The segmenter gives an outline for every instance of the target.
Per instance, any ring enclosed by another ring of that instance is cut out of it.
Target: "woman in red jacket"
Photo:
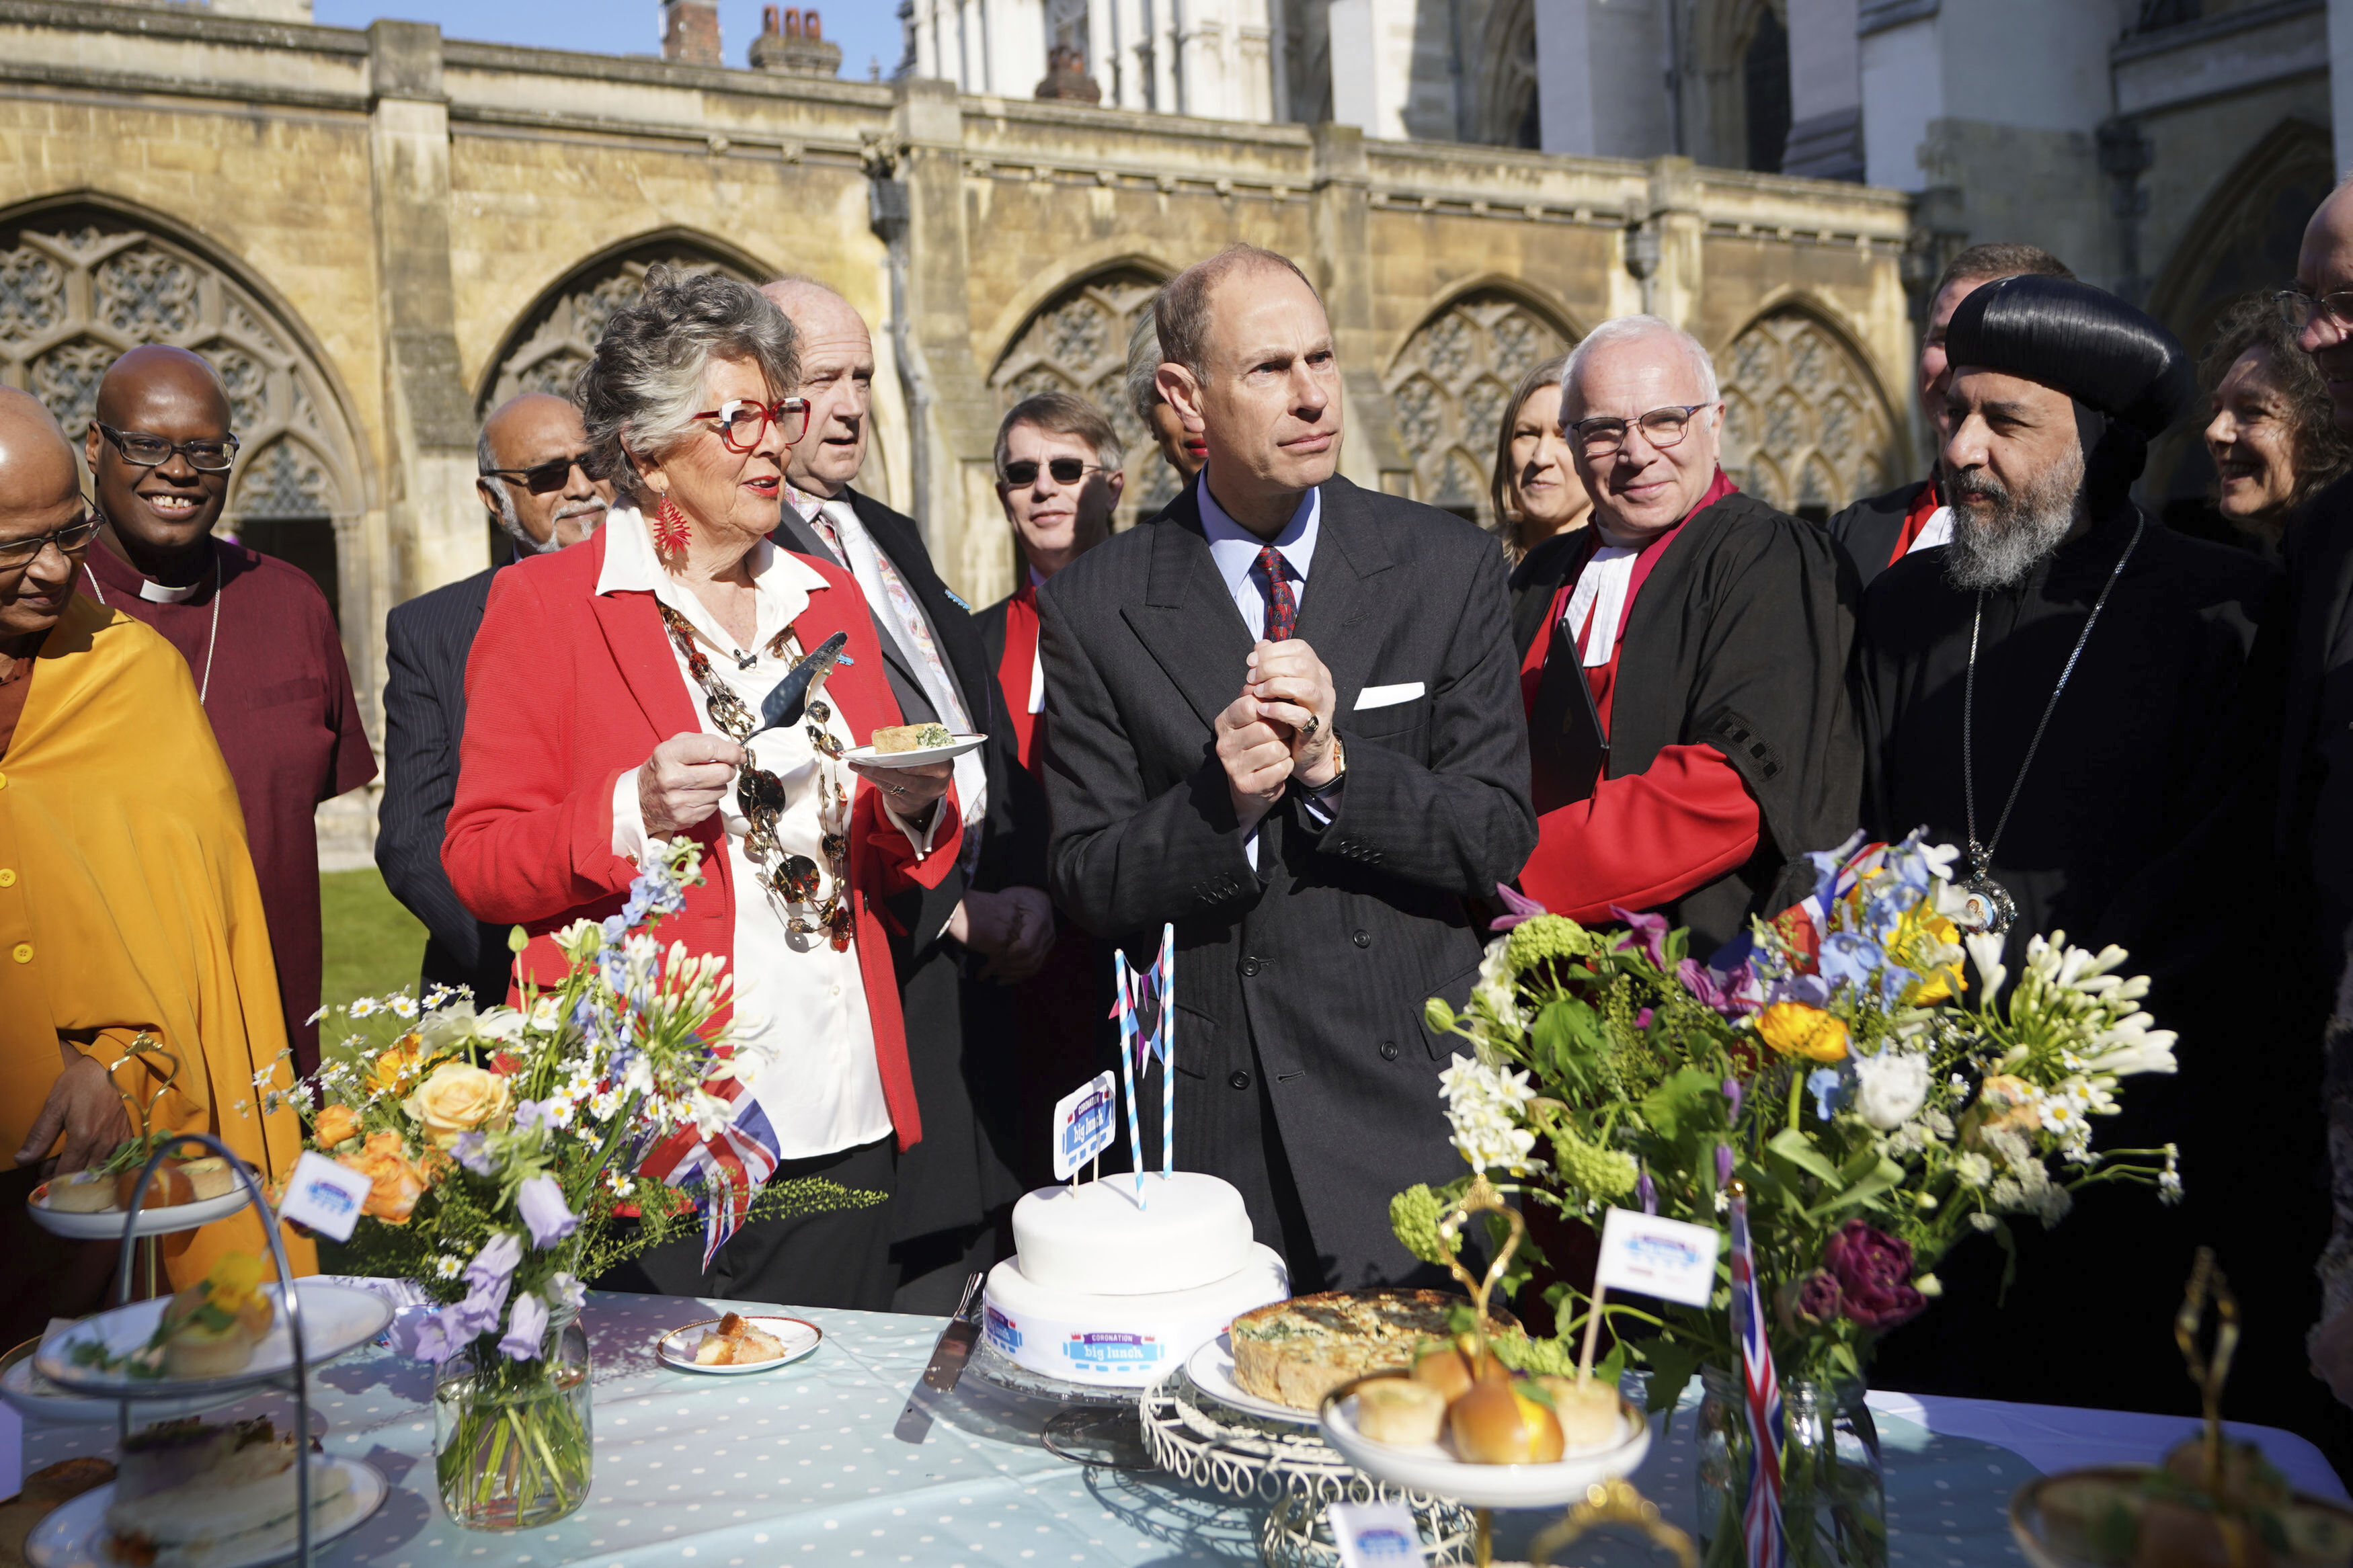
[[[775,1179],[821,1174],[853,1189],[890,1192],[896,1155],[921,1137],[881,900],[913,885],[933,886],[955,865],[963,830],[946,765],[869,771],[842,761],[878,727],[901,723],[862,595],[848,574],[773,547],[786,455],[806,424],[793,327],[770,301],[742,282],[653,268],[639,300],[615,312],[577,388],[590,440],[621,499],[591,541],[500,573],[468,664],[469,718],[442,857],[454,889],[478,918],[526,928],[522,971],[544,981],[563,973],[552,931],[617,910],[646,847],[682,834],[702,845],[704,882],[659,929],[660,941],[729,959],[734,1039],[769,1059],[744,1088],[728,1146],[752,1164],[776,1160]],[[614,1283],[680,1293],[887,1310],[892,1293],[886,1206],[743,1226],[704,1268],[701,1239],[659,1247]],[[761,702],[800,658],[846,632],[847,651],[794,722],[760,730]]]

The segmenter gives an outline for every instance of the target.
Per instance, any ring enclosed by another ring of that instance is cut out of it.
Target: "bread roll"
[[[195,1193],[189,1177],[174,1163],[167,1162],[156,1169],[153,1179],[148,1184],[142,1205],[146,1208],[174,1206],[195,1201]],[[130,1207],[134,1191],[139,1185],[140,1171],[130,1171],[118,1175],[115,1185],[116,1205],[126,1210]]]
[[[1506,1379],[1480,1381],[1448,1407],[1448,1432],[1457,1457],[1472,1463],[1493,1464],[1548,1463],[1558,1459],[1565,1449],[1561,1428],[1553,1413]]]
[[[1489,1378],[1508,1379],[1508,1369],[1488,1350],[1474,1363],[1472,1353],[1473,1341],[1466,1334],[1459,1343],[1426,1345],[1413,1359],[1411,1377],[1435,1389],[1449,1402],[1461,1396],[1475,1382]]]
[[[1447,1400],[1435,1387],[1409,1378],[1384,1377],[1360,1384],[1356,1392],[1356,1422],[1361,1433],[1375,1441],[1405,1447],[1432,1444],[1438,1441],[1446,1421]]]
[[[1560,1426],[1566,1448],[1571,1450],[1609,1446],[1617,1440],[1620,1430],[1620,1402],[1616,1389],[1599,1378],[1580,1379],[1546,1375],[1535,1380],[1551,1399],[1554,1414]]]

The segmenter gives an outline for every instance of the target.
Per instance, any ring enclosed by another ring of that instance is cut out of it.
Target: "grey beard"
[[[500,502],[499,524],[511,539],[518,560],[537,553],[551,553],[561,548],[551,532],[551,538],[543,543],[533,539],[521,523],[518,511],[505,485],[501,483],[494,487]]]
[[[1954,505],[1951,540],[1944,559],[1944,574],[1949,584],[1965,592],[2010,587],[2021,582],[2035,565],[2053,552],[2082,515],[2084,459],[2077,448],[2022,493],[2014,493],[1985,472],[1952,477],[1947,485],[1956,499],[1966,495],[1991,501],[1990,515],[1983,517],[1970,509]]]

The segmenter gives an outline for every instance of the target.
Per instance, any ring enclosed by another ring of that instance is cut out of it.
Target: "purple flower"
[[[479,1131],[470,1131],[459,1134],[451,1151],[462,1167],[478,1175],[489,1176],[494,1173],[496,1167],[487,1152],[487,1136]]]
[[[438,1365],[450,1359],[471,1335],[458,1331],[448,1320],[456,1309],[446,1309],[423,1316],[417,1324],[413,1343],[408,1352],[417,1359]]]
[[[459,1341],[470,1339],[490,1331],[496,1327],[504,1310],[510,1288],[509,1281],[502,1279],[494,1284],[475,1288],[461,1302],[444,1310],[444,1327]]]
[[[568,1272],[559,1272],[550,1277],[546,1289],[552,1305],[563,1305],[576,1312],[585,1307],[586,1290],[577,1279]]]
[[[487,1243],[465,1268],[463,1277],[468,1285],[477,1291],[494,1286],[503,1290],[522,1260],[522,1249],[521,1237],[512,1231],[500,1231]]]
[[[1653,964],[1663,971],[1667,966],[1666,945],[1669,925],[1665,918],[1658,915],[1639,913],[1613,904],[1609,907],[1612,916],[1624,922],[1640,940],[1640,944]]]
[[[1843,1307],[1842,1293],[1836,1279],[1826,1271],[1817,1270],[1795,1284],[1785,1284],[1776,1294],[1778,1308],[1785,1327],[1793,1331],[1820,1328],[1836,1320]]]
[[[1728,1144],[1718,1144],[1715,1150],[1715,1160],[1718,1187],[1727,1186],[1732,1179],[1735,1163],[1734,1152]]]
[[[1801,974],[1790,976],[1777,984],[1767,994],[1770,1001],[1791,1001],[1826,1010],[1831,999],[1831,986],[1819,974]]]
[[[1763,993],[1756,982],[1752,967],[1746,962],[1727,972],[1702,966],[1696,960],[1686,958],[1678,965],[1677,978],[1697,1001],[1725,1018],[1737,1018],[1757,1011],[1762,1004]]]
[[[1653,1010],[1647,1006],[1639,1010],[1633,1020],[1634,1026],[1639,1030],[1648,1030],[1653,1020]]]
[[[561,1187],[553,1177],[543,1174],[524,1180],[518,1190],[517,1204],[520,1215],[531,1232],[533,1246],[543,1250],[573,1235],[579,1223],[565,1203]]]
[[[1657,1197],[1655,1185],[1646,1168],[1639,1173],[1636,1191],[1644,1215],[1653,1215],[1657,1214]]]
[[[527,1361],[540,1358],[549,1317],[548,1308],[537,1293],[525,1292],[515,1299],[507,1332],[499,1342],[499,1349],[512,1360]]]
[[[516,1131],[527,1131],[546,1121],[549,1101],[523,1100],[517,1101],[512,1124]]]
[[[1823,1263],[1841,1289],[1844,1315],[1868,1330],[1883,1332],[1910,1320],[1925,1309],[1926,1300],[1911,1283],[1913,1258],[1909,1245],[1877,1229],[1859,1218],[1848,1221],[1826,1246]]]
[[[1507,931],[1525,921],[1548,912],[1541,903],[1527,898],[1500,881],[1496,886],[1496,892],[1508,912],[1491,921],[1490,931]]]
[[[1736,1121],[1739,1115],[1744,1097],[1743,1087],[1738,1079],[1727,1078],[1722,1083],[1722,1092],[1727,1102],[1727,1122]]]

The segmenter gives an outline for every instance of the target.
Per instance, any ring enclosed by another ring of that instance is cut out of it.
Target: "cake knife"
[[[969,1277],[956,1312],[943,1331],[923,1373],[894,1426],[893,1436],[913,1445],[924,1442],[934,1420],[927,1396],[944,1396],[955,1389],[980,1332],[979,1322],[986,1274],[975,1273]]]

